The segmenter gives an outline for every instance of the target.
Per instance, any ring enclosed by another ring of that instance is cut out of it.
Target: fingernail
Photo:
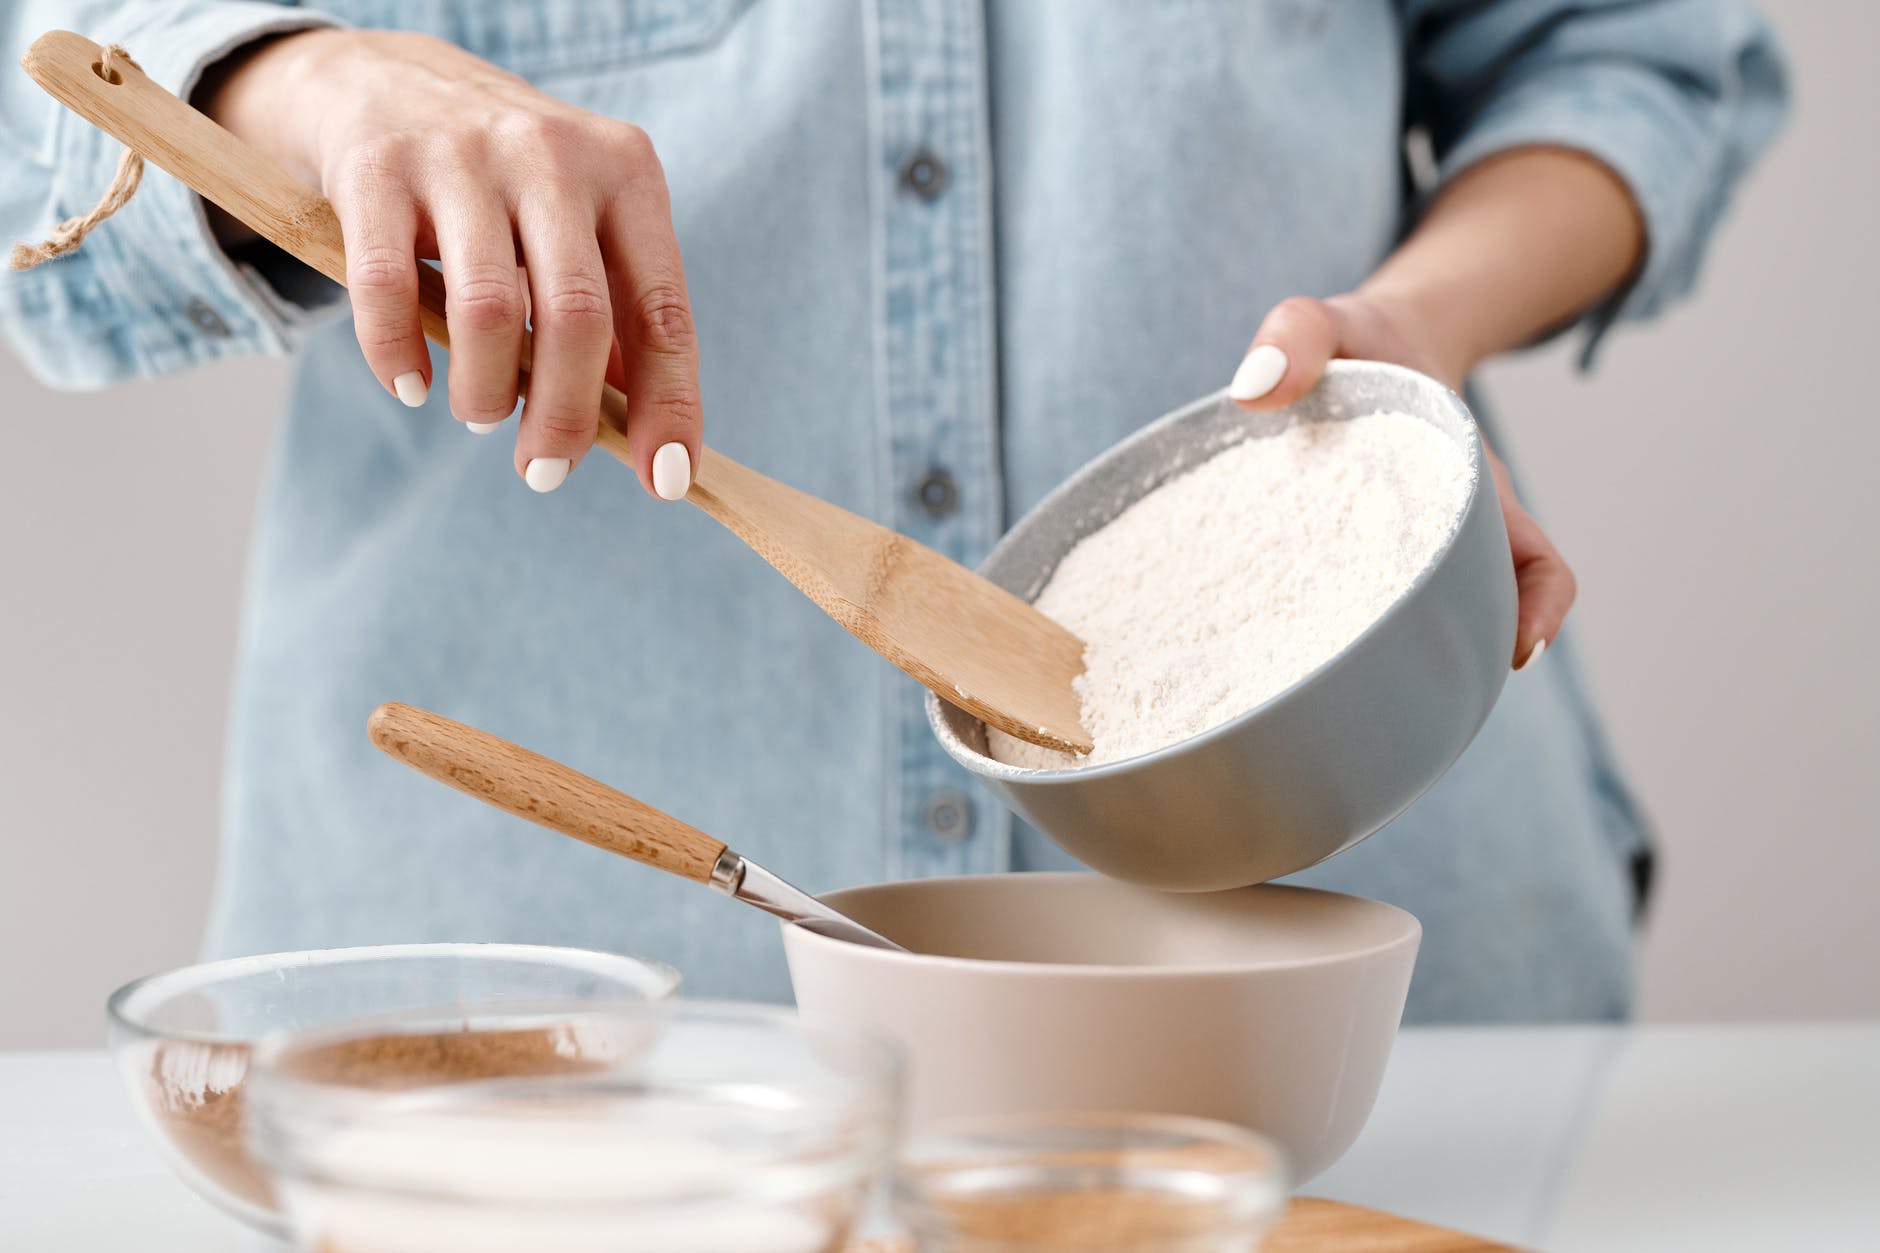
[[[1532,666],[1540,657],[1547,645],[1546,638],[1539,639],[1525,659],[1515,668],[1518,672],[1525,670]]]
[[[689,451],[681,442],[670,442],[657,449],[652,462],[652,475],[655,492],[664,501],[677,501],[685,497],[691,485],[691,465]]]
[[[525,469],[524,478],[529,487],[539,493],[551,492],[560,486],[567,477],[572,464],[569,458],[537,458],[529,461]]]
[[[1288,367],[1288,358],[1283,350],[1272,344],[1262,344],[1250,351],[1239,365],[1229,386],[1228,392],[1231,399],[1243,401],[1257,399],[1271,392],[1285,374]]]
[[[393,381],[393,388],[399,400],[408,407],[418,407],[424,404],[429,390],[420,371],[411,371],[396,376]]]

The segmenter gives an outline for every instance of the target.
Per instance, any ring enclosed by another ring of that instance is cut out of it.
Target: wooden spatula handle
[[[368,733],[376,747],[417,770],[490,805],[602,849],[702,883],[710,881],[713,867],[727,845],[694,827],[567,766],[491,734],[428,711],[400,703],[386,703],[373,712],[368,723]]]
[[[71,31],[52,31],[36,39],[21,62],[28,74],[57,100],[166,171],[288,253],[344,286],[347,277],[342,228],[329,200],[211,119],[119,58],[114,82],[101,76],[101,46]],[[445,282],[435,268],[419,266],[420,318],[426,337],[448,349]],[[631,465],[624,432],[627,398],[611,385],[604,385],[601,446]],[[532,343],[525,334],[520,384],[526,394]]]

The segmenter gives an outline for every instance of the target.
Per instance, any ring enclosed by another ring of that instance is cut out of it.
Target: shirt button
[[[962,842],[971,836],[974,825],[974,809],[969,799],[960,792],[950,789],[940,789],[931,794],[925,806],[923,817],[930,834],[936,838],[950,842]]]
[[[229,336],[231,332],[226,322],[214,308],[201,298],[196,298],[191,300],[186,309],[186,317],[198,330],[207,335],[219,338]]]
[[[943,468],[932,468],[920,478],[915,487],[915,497],[922,510],[931,517],[937,519],[949,516],[957,509],[959,495],[955,479]]]
[[[949,173],[946,165],[934,154],[925,150],[920,150],[908,157],[900,168],[900,181],[902,188],[927,203],[936,200],[946,191],[949,181]]]

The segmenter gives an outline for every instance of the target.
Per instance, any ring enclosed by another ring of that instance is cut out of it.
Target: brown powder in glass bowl
[[[310,1046],[295,1055],[289,1072],[300,1079],[380,1089],[393,1089],[468,1080],[593,1072],[609,1062],[591,1055],[577,1030],[565,1027],[536,1028],[379,1035]],[[172,1041],[157,1045],[147,1076],[150,1108],[164,1135],[187,1162],[216,1189],[269,1212],[279,1208],[268,1178],[249,1151],[245,1133],[245,1090],[250,1052],[249,1045]]]
[[[483,1030],[383,1035],[342,1040],[295,1049],[285,1071],[291,1076],[306,1081],[378,1089],[395,1089],[425,1086],[433,1083],[595,1072],[610,1059],[594,1056],[594,1042],[573,1025],[523,1029]]]
[[[204,1182],[198,1186],[211,1193],[224,1192],[245,1203],[271,1212],[278,1208],[271,1186],[247,1153],[242,1139],[245,1104],[243,1091],[250,1049],[248,1045],[166,1042],[155,1046],[146,1081],[148,1107],[165,1139]]]

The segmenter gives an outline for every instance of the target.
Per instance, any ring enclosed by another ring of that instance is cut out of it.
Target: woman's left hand
[[[1230,396],[1248,410],[1279,408],[1300,399],[1318,382],[1328,361],[1337,358],[1356,358],[1401,364],[1432,376],[1458,392],[1473,363],[1448,352],[1425,328],[1430,322],[1382,297],[1356,293],[1320,300],[1295,296],[1269,312],[1229,387]],[[1533,662],[1558,631],[1577,594],[1577,582],[1567,563],[1517,497],[1504,464],[1491,448],[1488,455],[1512,550],[1519,600],[1517,635],[1511,665],[1520,670]]]

